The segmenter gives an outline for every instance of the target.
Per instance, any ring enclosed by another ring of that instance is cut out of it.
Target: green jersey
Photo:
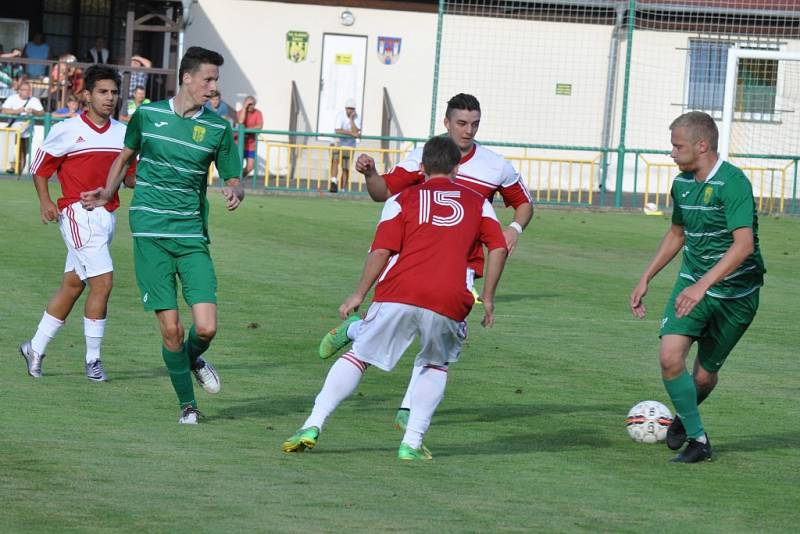
[[[192,117],[182,117],[175,113],[172,99],[140,106],[130,119],[124,141],[126,147],[139,152],[136,175],[136,184],[130,210],[130,225],[133,237],[184,238],[208,239],[206,190],[209,165],[214,162],[221,177],[225,179],[240,176],[241,164],[229,123],[203,106]]]
[[[682,173],[675,178],[671,191],[674,209],[672,216],[673,224],[683,226],[685,239],[680,277],[696,282],[714,266],[733,244],[733,230],[745,227],[753,228],[754,250],[735,270],[709,289],[706,294],[718,298],[738,298],[751,294],[763,285],[763,275],[766,271],[759,248],[757,212],[750,182],[743,172],[732,164],[720,160],[704,182],[697,181],[692,173]]]

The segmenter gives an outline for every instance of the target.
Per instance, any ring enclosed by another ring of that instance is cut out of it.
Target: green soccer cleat
[[[393,428],[400,431],[405,431],[407,427],[410,411],[409,409],[405,408],[401,408],[397,410],[395,418],[393,424]]]
[[[348,326],[361,318],[357,315],[351,315],[343,322],[338,326],[330,331],[323,337],[319,346],[318,354],[321,359],[326,359],[331,357],[352,341],[347,335]]]
[[[429,449],[422,444],[417,450],[402,442],[398,450],[398,459],[401,460],[413,461],[420,460],[432,460],[432,455]]]
[[[480,298],[480,295],[477,290],[473,287],[471,290],[472,295],[474,299],[474,303],[480,305],[484,304]]]
[[[280,445],[282,449],[285,453],[298,452],[302,452],[306,449],[312,449],[316,444],[319,434],[319,428],[315,427],[309,427],[307,428],[300,429]]]

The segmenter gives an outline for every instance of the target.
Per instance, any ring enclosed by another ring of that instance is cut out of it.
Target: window
[[[717,118],[721,117],[723,105],[728,49],[733,46],[745,48],[776,50],[777,47],[758,47],[726,41],[691,39],[689,45],[689,68],[687,108],[705,111]],[[778,60],[743,58],[740,62],[737,74],[737,88],[735,93],[734,120],[767,121],[777,121],[776,100],[779,72]]]

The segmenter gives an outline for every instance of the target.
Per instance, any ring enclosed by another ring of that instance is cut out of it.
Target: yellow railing
[[[577,203],[592,203],[595,179],[602,155],[598,155],[592,159],[584,159],[549,157],[510,156],[505,159],[510,161],[521,175],[528,190],[532,192],[534,201]]]
[[[21,156],[21,138],[22,132],[29,126],[25,120],[19,127],[0,127],[0,135],[3,139],[2,159],[0,161],[0,172],[10,169],[9,165],[10,145],[13,136],[13,149],[15,154],[13,170],[15,174],[19,174],[24,165]]]
[[[795,163],[791,161],[783,167],[771,166],[744,165],[739,167],[745,174],[751,182],[757,203],[757,209],[761,212],[770,212],[775,211],[777,201],[778,211],[783,212],[785,208],[785,201],[791,193],[788,189],[790,181],[790,170]],[[653,202],[659,207],[669,207],[671,203],[670,193],[673,178],[679,173],[678,167],[673,163],[648,161],[641,153],[639,157],[644,164],[645,168],[643,199],[643,204]]]

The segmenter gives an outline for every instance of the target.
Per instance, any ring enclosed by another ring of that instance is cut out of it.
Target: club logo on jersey
[[[78,136],[78,137],[75,141],[75,143],[81,143],[86,141],[82,136]]]
[[[154,123],[154,125],[156,128],[160,128],[161,127],[169,124],[169,123],[165,121],[162,121]]]
[[[194,126],[193,128],[192,139],[198,143],[203,141],[206,133],[206,128],[199,126]]]
[[[398,37],[391,37],[379,36],[377,42],[377,51],[380,62],[387,65],[392,65],[398,61],[401,49],[402,39]]]
[[[703,202],[706,206],[707,205],[709,204],[713,194],[713,187],[709,186],[707,186],[704,191]]]

